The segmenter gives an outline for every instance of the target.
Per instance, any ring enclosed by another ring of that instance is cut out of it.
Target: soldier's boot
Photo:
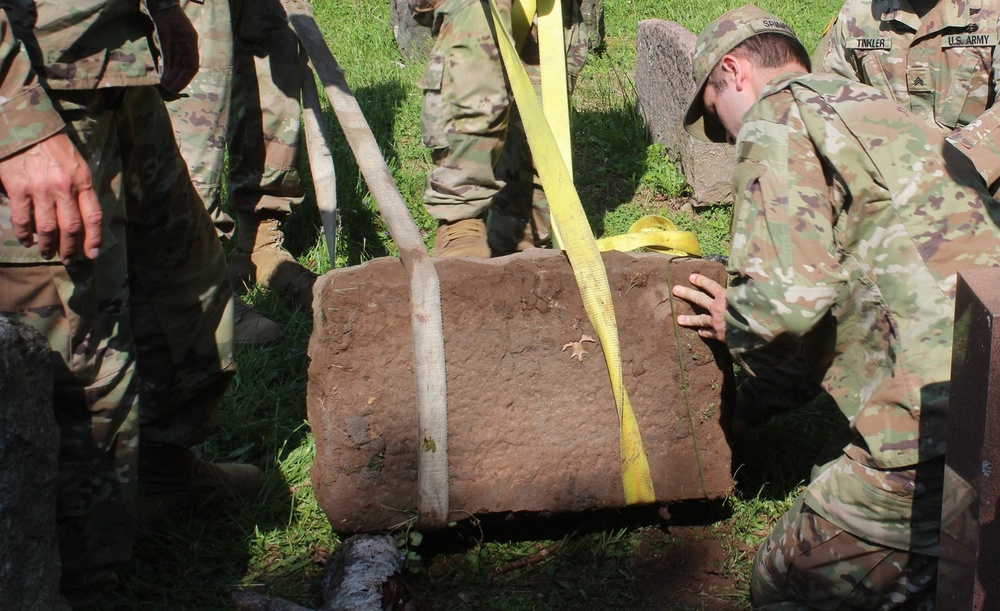
[[[490,258],[491,251],[487,241],[487,231],[485,222],[481,218],[465,219],[452,222],[440,222],[431,255],[438,258],[459,257]]]
[[[236,245],[230,261],[230,274],[237,291],[257,284],[276,292],[293,303],[312,307],[312,289],[317,276],[305,268],[283,247],[284,239],[279,218],[257,214],[237,214]]]
[[[138,483],[139,487],[138,515],[140,524],[147,525],[155,521],[178,516],[210,503],[221,502],[242,504],[257,497],[264,485],[264,478],[261,470],[252,465],[237,463],[215,463],[199,458],[189,449],[177,446],[144,444],[139,449]]]
[[[533,248],[543,248],[551,246],[551,223],[548,208],[541,208],[532,206],[531,217],[527,225],[523,229],[521,238],[517,245],[517,251],[519,252]]]
[[[234,296],[234,322],[233,337],[234,347],[239,348],[261,347],[271,345],[283,339],[283,331],[279,325],[265,316],[258,310],[249,305],[239,296]]]

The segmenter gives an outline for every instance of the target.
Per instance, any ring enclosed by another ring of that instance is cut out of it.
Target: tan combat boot
[[[277,292],[294,303],[312,307],[312,288],[317,276],[302,266],[283,246],[284,238],[278,219],[254,214],[237,214],[236,245],[230,261],[230,274],[236,289],[240,290],[257,284]]]
[[[236,463],[215,463],[199,458],[189,449],[178,446],[148,444],[140,446],[138,475],[139,491],[138,511],[140,524],[147,525],[158,520],[177,517],[209,503],[219,502],[242,504],[257,497],[264,485],[264,477],[260,469],[252,465]]]
[[[453,222],[441,222],[438,229],[431,256],[439,258],[458,257],[490,258],[491,251],[487,241],[487,232],[485,222],[479,218],[458,220]]]
[[[271,345],[283,339],[283,331],[279,325],[266,317],[259,311],[248,304],[240,296],[234,296],[234,320],[233,339],[234,347],[239,348],[261,347]]]
[[[516,251],[521,252],[533,248],[548,248],[551,244],[551,238],[550,219],[547,207],[544,211],[536,207],[532,207],[531,218],[528,224],[524,228],[520,239],[517,244]]]

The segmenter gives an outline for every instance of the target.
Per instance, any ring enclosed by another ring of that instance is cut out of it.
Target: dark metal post
[[[1000,500],[1000,269],[981,269],[959,273],[957,293],[948,432],[937,607],[941,609],[995,610],[1000,604],[1000,532],[997,521],[997,505]]]

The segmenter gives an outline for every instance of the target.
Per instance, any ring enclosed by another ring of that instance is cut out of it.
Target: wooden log
[[[490,513],[578,511],[623,506],[618,419],[603,355],[583,307],[573,273],[562,251],[538,250],[490,260],[446,259],[433,261],[441,279],[448,388],[448,423],[451,520]],[[307,402],[309,419],[316,438],[317,455],[311,474],[317,499],[338,532],[379,532],[411,519],[417,500],[417,454],[434,448],[417,436],[407,280],[399,260],[385,258],[328,273],[316,283]],[[726,348],[673,325],[672,306],[690,313],[688,305],[672,298],[669,289],[696,271],[724,282],[723,266],[697,259],[611,252],[604,255],[621,337],[624,381],[638,419],[659,503],[721,498],[731,491],[731,454],[721,427],[732,393],[732,368]]]

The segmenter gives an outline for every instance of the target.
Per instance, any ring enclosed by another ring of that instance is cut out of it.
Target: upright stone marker
[[[957,294],[944,497],[945,508],[942,526],[937,606],[941,609],[987,610],[1000,608],[1000,525],[997,521],[997,507],[1000,502],[1000,269],[981,269],[959,273]]]
[[[408,61],[426,61],[433,44],[430,28],[419,24],[413,20],[408,4],[408,0],[391,0],[391,26],[395,35],[398,49],[403,57]]]
[[[727,144],[708,143],[691,137],[682,127],[683,118],[694,92],[692,61],[696,36],[681,25],[670,21],[651,19],[638,22],[637,44],[636,85],[638,109],[644,120],[650,141],[663,144],[686,177],[696,203],[706,205],[732,202],[731,177],[735,162],[735,148]]]
[[[0,600],[5,609],[68,609],[59,592],[60,568],[56,532],[56,487],[58,472],[59,431],[55,422],[53,406],[53,368],[48,343],[38,332],[24,324],[0,317],[0,534]]]

